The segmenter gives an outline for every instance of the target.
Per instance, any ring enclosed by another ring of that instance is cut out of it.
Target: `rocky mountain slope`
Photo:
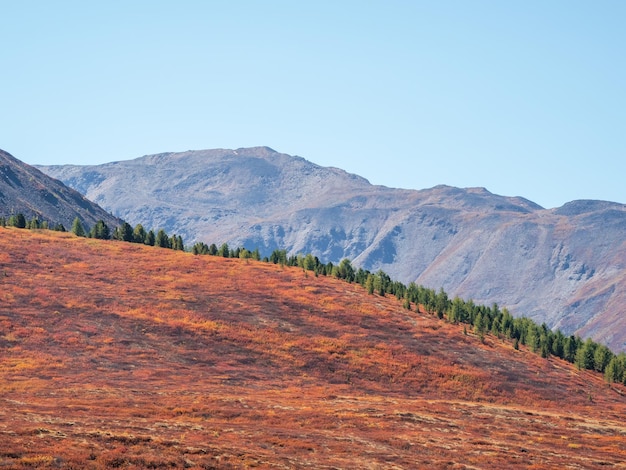
[[[120,221],[100,207],[88,200],[77,191],[46,175],[37,169],[20,161],[8,153],[0,150],[0,216],[8,217],[14,214],[22,213],[27,220],[35,216],[52,224],[61,223],[69,230],[74,219],[78,217],[86,227],[91,227],[99,220],[103,220],[112,227],[119,225]]]
[[[160,154],[96,166],[48,166],[40,168],[127,221],[182,234],[188,244],[196,240],[219,244],[223,242],[259,249],[267,254],[277,247],[300,253],[310,252],[325,260],[353,259],[355,265],[374,271],[382,269],[405,284],[411,281],[482,303],[506,306],[514,315],[525,315],[570,334],[575,332],[609,345],[617,351],[626,349],[626,236],[626,205],[600,201],[574,201],[556,209],[547,210],[525,199],[497,196],[482,188],[458,188],[443,186],[422,190],[403,190],[371,185],[367,180],[335,168],[328,168],[263,147],[237,150],[210,150]]]

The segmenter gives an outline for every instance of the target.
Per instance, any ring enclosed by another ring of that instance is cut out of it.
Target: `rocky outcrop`
[[[8,153],[0,150],[0,216],[5,217],[21,213],[28,219],[36,217],[51,224],[61,223],[69,230],[74,219],[78,217],[85,227],[92,227],[98,220],[102,220],[112,228],[117,226],[122,222],[100,207],[90,201],[77,191],[68,187],[59,181],[48,176],[37,169],[20,161]]]

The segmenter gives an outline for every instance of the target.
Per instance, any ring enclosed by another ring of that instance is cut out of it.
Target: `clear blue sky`
[[[574,199],[603,199],[626,203],[626,1],[527,0],[523,1],[202,1],[68,1],[0,0],[1,23],[0,32],[0,147],[29,164],[101,163],[168,151],[265,145],[325,166],[335,166],[368,178],[374,184],[419,189],[445,184],[462,187],[483,186],[497,194],[525,197],[550,208]]]

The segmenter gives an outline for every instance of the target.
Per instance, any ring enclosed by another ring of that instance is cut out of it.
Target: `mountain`
[[[423,312],[405,310],[395,297],[372,295],[358,285],[269,263],[204,256],[136,244],[80,238],[67,233],[0,228],[2,301],[0,308],[0,468],[399,468],[615,468],[626,460],[624,412],[626,407],[625,386],[605,384],[600,373],[579,370],[558,358],[545,359],[488,334],[483,338]]]
[[[93,226],[98,220],[102,220],[112,227],[119,225],[120,221],[102,208],[91,202],[78,192],[69,188],[60,182],[46,175],[39,170],[22,162],[6,152],[0,150],[0,217],[8,217],[14,214],[22,213],[28,220],[35,216],[52,224],[61,223],[69,230],[77,216],[85,226]]]
[[[311,253],[334,263],[347,256],[355,265],[374,271],[381,269],[403,283],[414,282],[484,304],[498,303],[519,316],[524,315],[562,330],[566,334],[576,333],[606,344],[616,351],[626,350],[626,316],[622,314],[626,301],[626,205],[601,201],[573,201],[560,208],[547,210],[523,198],[494,195],[483,188],[458,188],[442,186],[421,190],[404,190],[371,185],[367,180],[338,169],[318,166],[301,158],[282,154],[265,147],[233,150],[210,150],[160,154],[96,166],[43,166],[39,169],[60,180],[125,220],[183,235],[187,244],[197,240],[256,248],[267,254],[278,247],[294,253]]]

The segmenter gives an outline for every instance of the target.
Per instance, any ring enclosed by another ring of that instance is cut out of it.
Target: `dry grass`
[[[269,264],[194,255],[131,244],[82,239],[66,234],[0,228],[0,467],[7,468],[520,468],[620,468],[626,459],[625,390],[610,388],[597,373],[580,372],[564,361],[543,359],[488,336],[484,342],[427,314],[405,311],[395,299],[370,296],[358,286]]]

